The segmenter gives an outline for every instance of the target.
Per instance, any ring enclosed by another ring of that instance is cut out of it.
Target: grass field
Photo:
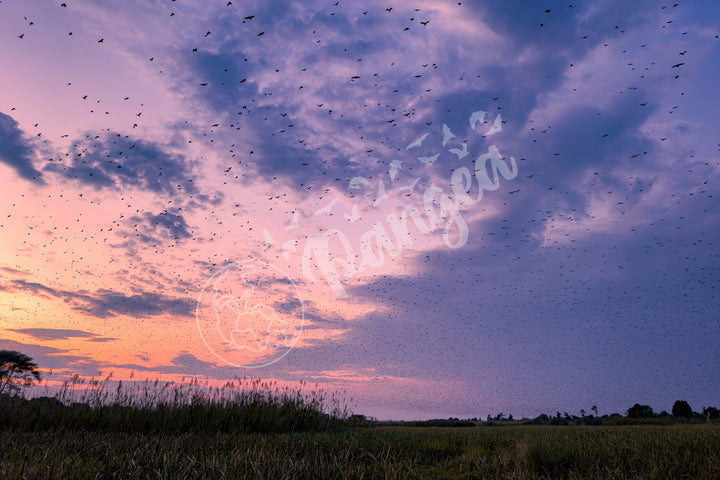
[[[688,420],[665,415],[641,419],[617,416],[565,419],[542,416],[534,420],[486,422],[437,420],[413,423],[369,421],[361,416],[352,416],[339,396],[314,388],[287,389],[263,380],[239,379],[217,388],[194,381],[188,384],[143,381],[129,385],[119,382],[73,379],[51,397],[0,396],[0,480],[71,479],[375,479],[464,479],[720,479],[720,423],[698,415]],[[534,424],[539,420],[564,424]]]
[[[720,479],[720,425],[689,425],[665,426],[533,426],[529,425],[460,427],[350,427],[322,432],[280,433],[186,433],[174,434],[114,433],[71,431],[19,431],[7,429],[0,433],[0,479],[20,479],[23,471],[26,479],[126,479],[163,478],[186,479],[262,478],[271,479],[300,478],[330,479],[337,478],[438,478],[443,479],[522,478],[675,479]]]

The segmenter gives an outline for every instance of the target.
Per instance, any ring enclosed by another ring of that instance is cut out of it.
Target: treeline
[[[500,413],[494,416],[488,415],[484,421],[477,417],[465,419],[451,417],[447,419],[437,419],[422,421],[390,421],[374,422],[357,415],[353,417],[361,417],[366,423],[389,426],[433,426],[456,427],[488,426],[503,425],[628,425],[637,424],[652,425],[666,425],[678,423],[705,423],[720,421],[720,409],[713,407],[703,407],[701,412],[694,412],[688,402],[683,400],[677,400],[674,404],[671,412],[663,411],[657,413],[648,405],[635,404],[626,411],[624,416],[618,413],[600,416],[591,414],[587,416],[582,409],[580,416],[557,412],[553,415],[542,414],[534,418],[526,418],[516,419],[511,415]],[[593,410],[597,413],[597,407],[593,406]]]
[[[562,416],[558,411],[555,416],[541,415],[531,420],[524,419],[524,423],[558,425],[611,425],[634,424],[662,424],[685,423],[703,423],[720,420],[720,411],[715,407],[704,407],[701,412],[694,412],[687,401],[678,400],[674,403],[671,413],[664,411],[657,413],[648,405],[635,404],[627,409],[624,416],[618,413],[600,416],[586,415],[577,416],[566,413]]]

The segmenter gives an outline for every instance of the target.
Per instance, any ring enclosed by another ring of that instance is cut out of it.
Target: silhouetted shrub
[[[678,400],[673,404],[672,411],[672,415],[677,418],[690,419],[693,415],[692,409],[687,401],[682,400]]]
[[[641,405],[637,403],[630,407],[627,411],[627,417],[632,418],[638,419],[643,418],[650,418],[655,416],[652,408],[648,405]]]

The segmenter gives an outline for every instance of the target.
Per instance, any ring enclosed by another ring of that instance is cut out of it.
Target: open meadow
[[[62,431],[15,431],[6,429],[0,433],[0,478],[20,480],[22,471],[27,479],[81,479],[138,478],[210,479],[241,478],[259,479],[312,478],[398,478],[481,479],[485,478],[570,479],[600,478],[607,479],[720,479],[720,425],[685,424],[664,426],[650,425],[598,426],[544,426],[526,425],[459,427],[344,427],[330,431],[268,434],[264,433],[142,433]]]
[[[219,388],[195,382],[185,384],[144,381],[128,385],[120,382],[74,379],[53,395],[26,398],[21,395],[0,395],[0,479],[19,480],[122,479],[328,479],[355,478],[410,479],[414,478],[467,479],[715,479],[720,478],[720,425],[715,407],[703,409],[705,417],[690,410],[684,419],[680,400],[671,414],[655,415],[649,406],[634,405],[626,415],[567,417],[542,415],[534,419],[511,420],[498,417],[485,421],[452,419],[417,422],[378,422],[361,415],[352,415],[340,396],[317,389],[293,390],[259,379],[238,379]]]

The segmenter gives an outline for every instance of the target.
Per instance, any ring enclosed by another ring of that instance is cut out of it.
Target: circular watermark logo
[[[200,292],[197,303],[196,318],[200,336],[207,347],[219,360],[236,367],[255,368],[270,365],[285,357],[299,340],[304,321],[304,303],[295,282],[275,266],[256,260],[230,263],[211,276]]]

